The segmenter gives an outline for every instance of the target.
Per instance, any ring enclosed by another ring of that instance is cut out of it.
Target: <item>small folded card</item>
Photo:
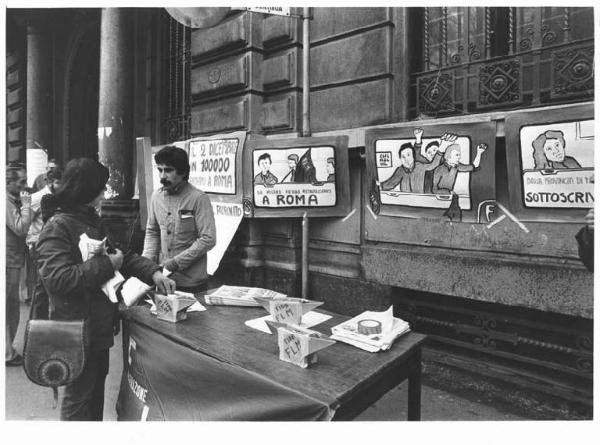
[[[280,360],[288,362],[304,368],[317,362],[317,356],[316,352],[328,347],[336,342],[316,331],[288,324],[268,321],[266,322],[273,333],[277,333],[278,338],[279,356]]]
[[[157,310],[157,318],[165,321],[176,322],[184,320],[187,318],[187,308],[193,305],[197,301],[193,294],[177,291],[175,293],[166,295],[155,293],[155,302]]]
[[[260,304],[271,314],[273,321],[281,323],[287,323],[296,325],[300,325],[302,321],[302,316],[310,311],[323,304],[323,302],[315,301],[304,299],[295,298],[275,299],[259,297],[253,297]]]
[[[315,311],[311,311],[302,316],[302,323],[298,326],[302,328],[310,328],[319,324],[331,318],[332,316],[321,313]],[[245,325],[251,328],[256,329],[260,331],[268,334],[272,333],[267,323],[269,321],[275,321],[271,314],[258,318],[245,321]]]

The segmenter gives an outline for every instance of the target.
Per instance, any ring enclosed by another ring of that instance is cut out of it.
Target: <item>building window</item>
[[[167,143],[190,138],[190,122],[191,118],[190,91],[191,67],[190,63],[191,29],[177,22],[164,11],[162,21],[163,19],[164,38],[166,42],[163,55],[166,85],[165,97],[167,113],[163,122],[164,128],[164,138]]]
[[[590,100],[594,98],[593,77],[593,8],[528,7],[524,8],[460,7],[430,7],[422,9],[421,34],[418,38],[422,53],[411,80],[415,93],[412,105],[412,114],[433,117],[562,103]]]

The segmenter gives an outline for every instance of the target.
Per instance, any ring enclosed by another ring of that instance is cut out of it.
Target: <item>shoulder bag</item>
[[[40,319],[31,319],[34,311],[30,309],[30,319],[26,326],[23,356],[25,373],[30,380],[39,385],[53,388],[54,399],[53,408],[56,408],[58,400],[58,387],[71,383],[80,376],[86,364],[89,352],[88,320],[63,321]],[[35,292],[33,300],[40,297],[40,292]],[[41,285],[44,294],[47,299],[46,291]],[[36,301],[32,301],[33,310]]]

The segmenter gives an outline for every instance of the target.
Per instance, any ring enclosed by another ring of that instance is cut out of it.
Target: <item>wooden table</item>
[[[295,417],[297,412],[288,407],[288,412],[278,412],[277,406],[267,405],[271,402],[266,395],[269,390],[243,395],[243,402],[251,405],[254,396],[257,404],[265,410],[265,419],[252,410],[247,413],[234,413],[237,399],[229,400],[229,408],[217,407],[215,412],[210,411],[209,399],[216,400],[221,397],[234,397],[235,391],[245,390],[255,382],[261,385],[273,385],[276,391],[283,391],[287,394],[319,407],[322,411],[318,418],[326,420],[351,420],[400,383],[408,378],[408,420],[420,420],[421,390],[421,346],[427,336],[415,333],[409,333],[396,340],[390,350],[376,353],[367,352],[347,344],[339,342],[318,353],[318,362],[304,369],[278,359],[277,336],[263,333],[245,326],[244,321],[267,315],[262,308],[207,306],[207,311],[188,313],[187,320],[175,323],[159,320],[149,312],[148,306],[139,306],[122,311],[124,322],[124,377],[119,398],[121,406],[120,418],[128,419],[121,398],[124,391],[134,391],[141,402],[147,402],[141,396],[146,389],[161,391],[151,375],[164,376],[165,372],[154,371],[155,366],[175,366],[181,360],[181,368],[186,367],[182,354],[195,353],[193,360],[203,360],[203,365],[191,365],[192,369],[205,370],[214,374],[201,377],[204,381],[202,388],[210,387],[212,392],[197,401],[203,412],[197,415],[189,412],[196,406],[189,388],[178,395],[170,395],[171,400],[186,399],[181,402],[189,405],[183,412],[188,420],[247,420],[294,420],[311,420]],[[147,355],[144,373],[130,378],[126,364],[131,363],[132,348]],[[312,328],[327,335],[331,334],[330,328],[350,318],[318,309],[315,311],[331,315],[331,319]],[[133,332],[131,328],[140,329],[156,337],[146,342],[148,346],[140,346],[141,339],[132,345],[128,339],[128,332]],[[179,382],[194,380],[194,373],[189,378],[183,377],[185,371],[173,368],[167,373],[180,373]],[[225,388],[219,393],[213,385],[230,385],[230,392]],[[177,415],[163,412],[162,418],[169,420]],[[226,376],[229,372],[236,373],[236,377],[228,380]],[[161,347],[157,343],[158,338],[164,338],[165,342]],[[176,382],[167,387],[173,389],[178,386]],[[135,379],[147,381],[140,385]],[[240,388],[232,387],[240,381]],[[165,358],[166,351],[173,354]],[[160,401],[162,409],[167,405]],[[217,366],[213,372],[208,369]],[[209,386],[206,379],[212,379]]]

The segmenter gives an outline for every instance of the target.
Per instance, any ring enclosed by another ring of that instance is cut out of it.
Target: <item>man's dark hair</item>
[[[431,147],[434,146],[439,147],[439,145],[440,145],[438,141],[433,141],[429,143],[428,143],[425,148],[426,150]]]
[[[269,153],[265,153],[261,155],[260,155],[257,162],[259,165],[261,160],[268,159],[271,164],[272,164],[272,162],[271,157]]]
[[[56,180],[57,180],[61,181],[63,172],[62,171],[59,167],[57,167],[47,172],[46,177],[47,184],[48,183],[50,183]]]
[[[189,159],[185,150],[175,146],[165,146],[155,154],[154,158],[156,165],[161,164],[173,167],[179,175],[183,175],[183,180],[188,180],[190,170]]]
[[[398,154],[401,158],[401,152],[405,150],[406,149],[410,149],[413,153],[414,156],[414,148],[412,144],[413,143],[408,142],[403,144],[402,144],[398,151]]]
[[[21,171],[26,171],[26,169],[24,165],[20,163],[12,162],[7,165],[6,170],[6,182],[7,186],[10,182],[16,182],[19,178],[18,172]]]

